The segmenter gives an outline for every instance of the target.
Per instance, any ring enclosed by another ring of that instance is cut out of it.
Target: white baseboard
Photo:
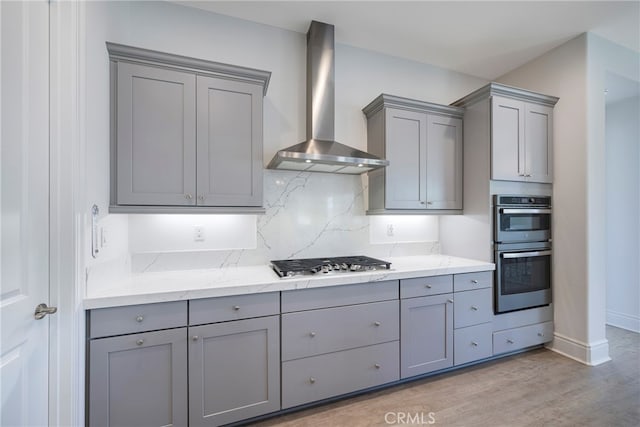
[[[610,310],[607,310],[606,315],[606,323],[610,325],[634,332],[640,333],[640,316],[635,315],[631,315]]]
[[[546,347],[553,351],[582,363],[591,366],[595,366],[611,360],[609,356],[609,345],[607,339],[588,344],[565,336],[554,332],[554,340]]]

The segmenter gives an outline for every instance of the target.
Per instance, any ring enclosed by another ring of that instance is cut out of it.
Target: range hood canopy
[[[278,151],[267,167],[271,169],[279,169],[350,174],[359,174],[386,166],[390,163],[378,157],[335,141],[335,71],[334,26],[316,21],[312,21],[307,34],[307,140],[303,142]]]

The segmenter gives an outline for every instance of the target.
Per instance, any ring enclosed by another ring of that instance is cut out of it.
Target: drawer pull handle
[[[144,344],[144,340],[142,339],[138,339],[136,342],[137,345],[139,346],[143,344]]]
[[[316,332],[313,332],[313,331],[309,333],[309,336],[312,338],[316,336]]]
[[[233,305],[233,310],[238,311],[240,310],[240,306],[236,305],[234,307]]]
[[[507,339],[507,343],[509,344],[513,344],[515,342],[511,339]]]
[[[374,363],[374,367],[377,369],[380,369],[381,367],[381,365],[376,363],[375,365]]]
[[[478,280],[473,279],[472,281],[471,279],[471,283],[474,284],[478,284]]]
[[[447,299],[447,302],[450,303],[454,303],[454,300],[452,299]]]
[[[139,323],[143,322],[144,318],[142,315],[138,315],[135,320],[137,320],[135,321]]]
[[[381,326],[381,322],[377,321],[375,321],[374,324],[376,326]]]
[[[428,289],[431,289],[432,287],[432,285],[428,284],[424,286]]]
[[[474,311],[478,311],[478,307],[474,306],[471,306],[471,309]]]
[[[544,333],[540,332],[539,331],[537,335],[540,337],[544,337]]]
[[[313,384],[317,381],[316,380],[314,377],[310,377],[309,379],[309,383],[312,384]]]
[[[478,343],[476,342],[472,342],[474,341],[471,342],[472,346],[477,347],[478,345]]]
[[[194,335],[192,338],[193,341],[198,341],[199,337],[200,336]]]

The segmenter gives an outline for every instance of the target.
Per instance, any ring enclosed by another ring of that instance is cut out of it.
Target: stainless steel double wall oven
[[[501,313],[551,304],[552,257],[551,246],[551,198],[546,196],[504,195],[494,195],[494,259],[496,266],[496,279],[494,309],[495,313]]]

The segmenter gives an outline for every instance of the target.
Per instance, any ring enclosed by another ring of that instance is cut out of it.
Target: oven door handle
[[[502,258],[507,259],[521,258],[530,257],[535,257],[551,255],[551,250],[547,250],[543,251],[522,252],[512,253],[503,253],[501,254]]]
[[[506,214],[551,214],[551,209],[527,209],[507,208],[501,208],[499,213]]]

